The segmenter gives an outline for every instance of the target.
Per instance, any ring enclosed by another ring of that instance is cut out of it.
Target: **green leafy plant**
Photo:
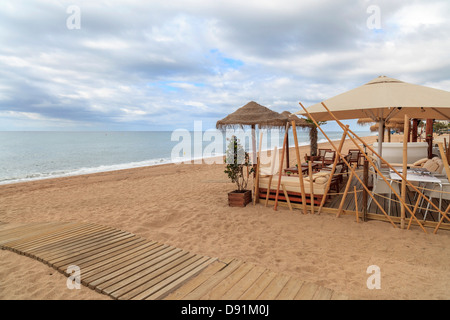
[[[248,171],[243,169],[253,166],[252,165],[249,158],[249,154],[245,151],[236,136],[232,136],[226,150],[226,159],[225,157],[226,168],[224,172],[226,173],[233,183],[236,183],[237,191],[245,191],[247,187],[250,174],[254,172],[254,169],[252,168]]]

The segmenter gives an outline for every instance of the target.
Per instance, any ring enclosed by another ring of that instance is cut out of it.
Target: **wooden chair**
[[[360,160],[360,155],[361,153],[359,149],[349,149],[349,152],[347,156],[347,160],[351,166],[353,164],[351,163],[356,163],[358,169]]]

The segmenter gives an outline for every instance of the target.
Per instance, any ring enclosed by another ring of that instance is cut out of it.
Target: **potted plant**
[[[248,169],[251,165],[249,155],[243,148],[236,137],[237,136],[232,136],[227,147],[225,160],[226,166],[225,172],[231,180],[232,182],[236,184],[237,189],[228,193],[228,198],[229,206],[236,207],[244,207],[252,201],[252,191],[247,189],[248,182],[250,174],[254,171],[252,167],[249,171]],[[247,170],[243,169],[247,168]]]

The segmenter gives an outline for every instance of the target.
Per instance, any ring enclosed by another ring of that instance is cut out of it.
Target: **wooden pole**
[[[275,201],[274,209],[275,211],[277,210],[279,194],[283,168],[284,156],[286,148],[286,143],[289,125],[289,123],[287,123],[286,126],[285,134],[284,138],[282,151],[280,165],[279,173],[279,177],[277,187]]]
[[[428,158],[431,159],[432,157],[432,151],[433,133],[433,119],[426,119],[426,141],[428,144]]]
[[[326,201],[331,184],[331,178],[330,178],[325,189],[325,192],[322,199],[320,206],[318,210],[318,214],[320,214],[323,207]],[[340,153],[341,152],[344,144],[349,126],[347,125],[342,136],[338,149]],[[331,176],[332,178],[335,172],[339,157],[337,155],[334,160],[332,169],[330,177]]]
[[[251,127],[252,133],[252,164],[254,165],[256,161],[257,157],[256,152],[256,125],[252,125]]]
[[[299,179],[301,192],[302,196],[302,200],[303,214],[306,214],[307,212],[306,198],[304,184],[303,175],[302,173],[301,160],[298,142],[298,138],[296,128],[295,121],[292,121],[293,134],[294,138],[296,157],[296,158],[298,169]]]
[[[364,159],[363,168],[363,182],[365,187],[363,191],[363,209],[362,213],[363,215],[362,219],[365,223],[367,221],[368,205],[368,185],[369,173],[368,175],[369,169],[369,164],[367,160],[368,159]]]
[[[287,146],[286,151],[286,168],[289,168],[290,166],[289,149],[289,135],[286,136],[287,143],[286,141]]]
[[[294,211],[293,210],[289,197],[289,196],[284,184],[281,184],[283,191],[284,194],[288,205],[290,211]]]
[[[383,213],[388,221],[392,224],[394,228],[398,228],[380,204],[375,198],[369,191],[367,187],[363,183],[357,174],[355,174],[354,170],[345,158],[337,149],[337,148],[332,141],[321,128],[315,120],[302,104],[300,102],[300,105],[310,118],[316,125],[328,141],[333,148],[337,153],[337,154],[344,162],[348,167],[354,174],[354,175],[368,193],[372,199]],[[342,129],[345,126],[337,120]],[[330,111],[329,113],[332,115]],[[418,224],[420,225],[420,221]],[[351,138],[350,134],[349,137]],[[353,131],[352,134],[354,134]],[[354,141],[354,139],[351,140]],[[357,145],[356,142],[355,145]],[[350,133],[350,128],[349,131]],[[368,160],[367,156],[366,157]]]
[[[267,207],[269,199],[271,185],[273,177],[273,176],[272,174],[269,178],[267,193],[266,194],[265,207]]]
[[[409,134],[408,135],[404,134],[403,139],[403,167],[402,169],[405,179],[402,179],[401,192],[402,200],[403,204],[401,207],[401,229],[405,229],[406,207],[406,190],[407,168],[407,158],[408,140]],[[404,132],[408,132],[409,133],[409,131],[405,131],[408,129],[410,121],[408,115],[404,115]]]
[[[358,147],[360,151],[373,167],[382,178],[394,194],[406,208],[424,232],[427,233],[426,229],[423,226],[417,218],[402,199],[400,195],[395,191],[387,180],[378,168],[374,164],[370,157],[369,157],[364,153],[362,148],[358,145],[354,138],[350,134],[349,136],[356,147]],[[386,161],[369,145],[358,136],[350,129],[348,131],[363,143],[374,155],[378,156],[380,160],[387,164],[390,169],[391,169],[404,180],[418,193],[429,203],[437,210],[442,214],[442,211],[420,191],[413,185],[400,173],[394,168]],[[339,125],[342,129],[344,126],[341,121],[338,120],[334,115],[326,106],[323,102],[321,103],[328,112]],[[302,106],[305,111],[309,114],[303,106]]]
[[[450,219],[447,215],[448,211],[449,213],[450,208],[450,204],[449,204],[446,210],[443,214],[440,221],[439,222],[435,229],[433,233],[436,234],[437,232],[437,231],[442,223],[444,219],[445,218],[450,221]]]
[[[354,187],[354,194],[355,208],[356,222],[359,223],[359,216],[358,207],[357,194],[357,190],[355,185]]]
[[[311,214],[314,214],[314,189],[313,191],[314,185],[313,181],[312,166],[312,161],[308,161],[308,171],[310,183],[310,192],[311,210]]]
[[[412,128],[412,135],[411,142],[417,142],[418,134],[418,121],[420,120],[416,119],[413,119],[412,122],[413,123]]]
[[[263,133],[261,130],[260,134],[259,149],[259,151],[257,155],[257,160],[256,173],[255,184],[254,188],[255,190],[254,194],[253,205],[256,205],[256,203],[259,203],[259,180],[260,170],[261,160],[260,162],[261,155],[262,141],[263,137]]]
[[[353,180],[354,171],[353,169],[348,180],[347,183],[343,196],[341,200],[340,207],[339,205],[338,211],[336,217],[339,218],[343,210],[344,203],[346,199],[351,183],[352,179]],[[354,164],[353,168],[354,170],[355,168],[356,164]],[[330,178],[331,180],[331,177]]]

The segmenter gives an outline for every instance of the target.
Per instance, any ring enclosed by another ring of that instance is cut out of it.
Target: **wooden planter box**
[[[229,206],[234,207],[244,207],[249,203],[252,201],[252,191],[250,190],[246,190],[244,191],[233,191],[228,193],[228,200]]]

